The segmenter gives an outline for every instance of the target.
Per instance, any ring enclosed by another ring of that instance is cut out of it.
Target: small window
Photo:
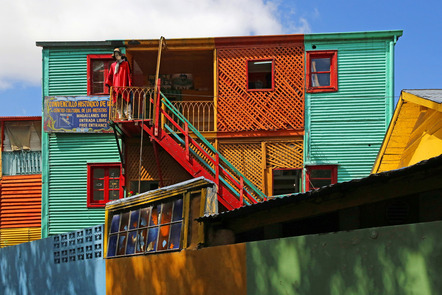
[[[337,51],[316,51],[312,52],[307,52],[307,92],[333,92],[338,90],[337,77]]]
[[[183,221],[183,199],[182,198],[171,201],[140,208],[129,211],[115,213],[111,218],[109,231],[107,253],[106,257],[110,258],[113,257],[152,253],[177,250],[181,248],[181,241]]]
[[[88,207],[104,207],[106,203],[110,201],[119,199],[123,197],[123,188],[121,170],[121,164],[118,163],[114,164],[103,164],[88,164]]]
[[[88,65],[87,72],[88,80],[87,91],[88,95],[104,95],[109,94],[109,89],[105,86],[105,82],[110,66],[110,64],[114,61],[110,55],[88,55],[87,59]]]
[[[273,60],[254,60],[247,62],[247,76],[248,90],[274,90],[274,64]]]
[[[301,169],[274,169],[273,172],[273,195],[278,195],[296,193],[301,192],[301,185],[300,187],[301,179]]]
[[[321,165],[319,166],[308,166],[307,168],[306,187],[306,191],[319,188],[325,186],[332,184],[337,183],[337,165]]]

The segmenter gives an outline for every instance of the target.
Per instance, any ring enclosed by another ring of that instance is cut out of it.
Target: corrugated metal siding
[[[48,81],[47,86],[49,95],[65,96],[74,95],[87,95],[87,54],[109,54],[112,52],[112,48],[108,49],[94,49],[93,51],[89,49],[77,49],[73,50],[61,49],[52,49],[48,51]]]
[[[306,131],[308,138],[308,150],[305,161],[310,162],[338,163],[338,178],[339,182],[367,176],[370,172],[383,140],[390,118],[386,111],[386,106],[393,97],[388,97],[389,81],[388,67],[389,45],[387,41],[377,41],[371,40],[366,42],[347,42],[346,44],[314,43],[316,50],[338,50],[338,92],[328,93],[307,94],[307,117],[309,127]],[[306,43],[306,48],[312,48],[313,43]]]
[[[48,181],[49,191],[49,202],[48,206],[49,222],[49,235],[57,234],[76,230],[104,223],[104,208],[87,208],[87,162],[120,162],[118,151],[115,139],[113,134],[50,134],[49,139],[49,177]]]
[[[11,246],[40,239],[41,237],[41,227],[35,227],[33,228],[22,228],[4,229],[0,229],[0,248]]]
[[[0,200],[0,228],[12,228],[35,227],[40,228],[41,224],[41,174],[36,175],[16,176],[4,176],[1,182],[2,188]]]

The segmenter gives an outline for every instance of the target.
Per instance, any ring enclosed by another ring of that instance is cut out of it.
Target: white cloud
[[[284,28],[278,16],[278,5],[275,1],[255,0],[189,0],[185,1],[171,0],[75,0],[16,0],[3,3],[0,11],[1,39],[5,41],[2,45],[3,58],[0,70],[0,90],[10,87],[14,81],[37,84],[41,81],[41,48],[35,46],[35,41],[79,41],[125,39],[156,39],[162,36],[171,38],[280,34],[288,31]],[[305,18],[294,22],[297,26],[291,26],[290,33],[299,33],[309,31],[309,26]]]

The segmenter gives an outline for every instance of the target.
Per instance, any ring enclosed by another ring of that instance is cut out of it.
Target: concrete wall
[[[9,247],[0,249],[0,294],[8,295],[17,294],[93,294],[106,294],[105,277],[105,263],[103,259],[93,259],[64,263],[55,263],[53,247],[54,242],[53,237]]]

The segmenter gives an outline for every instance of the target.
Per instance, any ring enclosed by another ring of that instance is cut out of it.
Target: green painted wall
[[[48,234],[50,235],[72,231],[95,225],[104,223],[104,208],[87,208],[87,163],[93,163],[100,162],[111,163],[120,162],[118,151],[113,134],[51,134],[49,137],[49,173],[48,184],[49,188],[48,221]]]
[[[335,233],[288,238],[247,243],[247,294],[259,295],[263,294],[328,294],[345,295],[356,294],[360,295],[369,294],[417,294],[421,295],[442,294],[442,282],[439,277],[442,270],[442,221],[417,224],[401,226],[377,228]]]
[[[52,134],[44,133],[42,137],[42,161],[43,165],[42,178],[42,237],[46,237],[51,234],[55,234],[74,230],[102,223],[104,222],[104,209],[86,209],[86,165],[88,161],[97,161],[120,162],[116,143],[113,134]],[[108,54],[112,52],[113,47],[81,48],[77,46],[72,48],[54,47],[43,48],[43,97],[48,96],[76,96],[87,95],[87,54]]]
[[[305,36],[305,52],[323,50],[338,50],[338,91],[329,93],[306,93],[306,102],[305,163],[323,163],[338,164],[338,181],[340,182],[367,176],[370,172],[373,165],[392,115],[394,98],[393,93],[393,50],[396,36],[401,36],[402,31],[380,32],[329,34],[313,34]]]

